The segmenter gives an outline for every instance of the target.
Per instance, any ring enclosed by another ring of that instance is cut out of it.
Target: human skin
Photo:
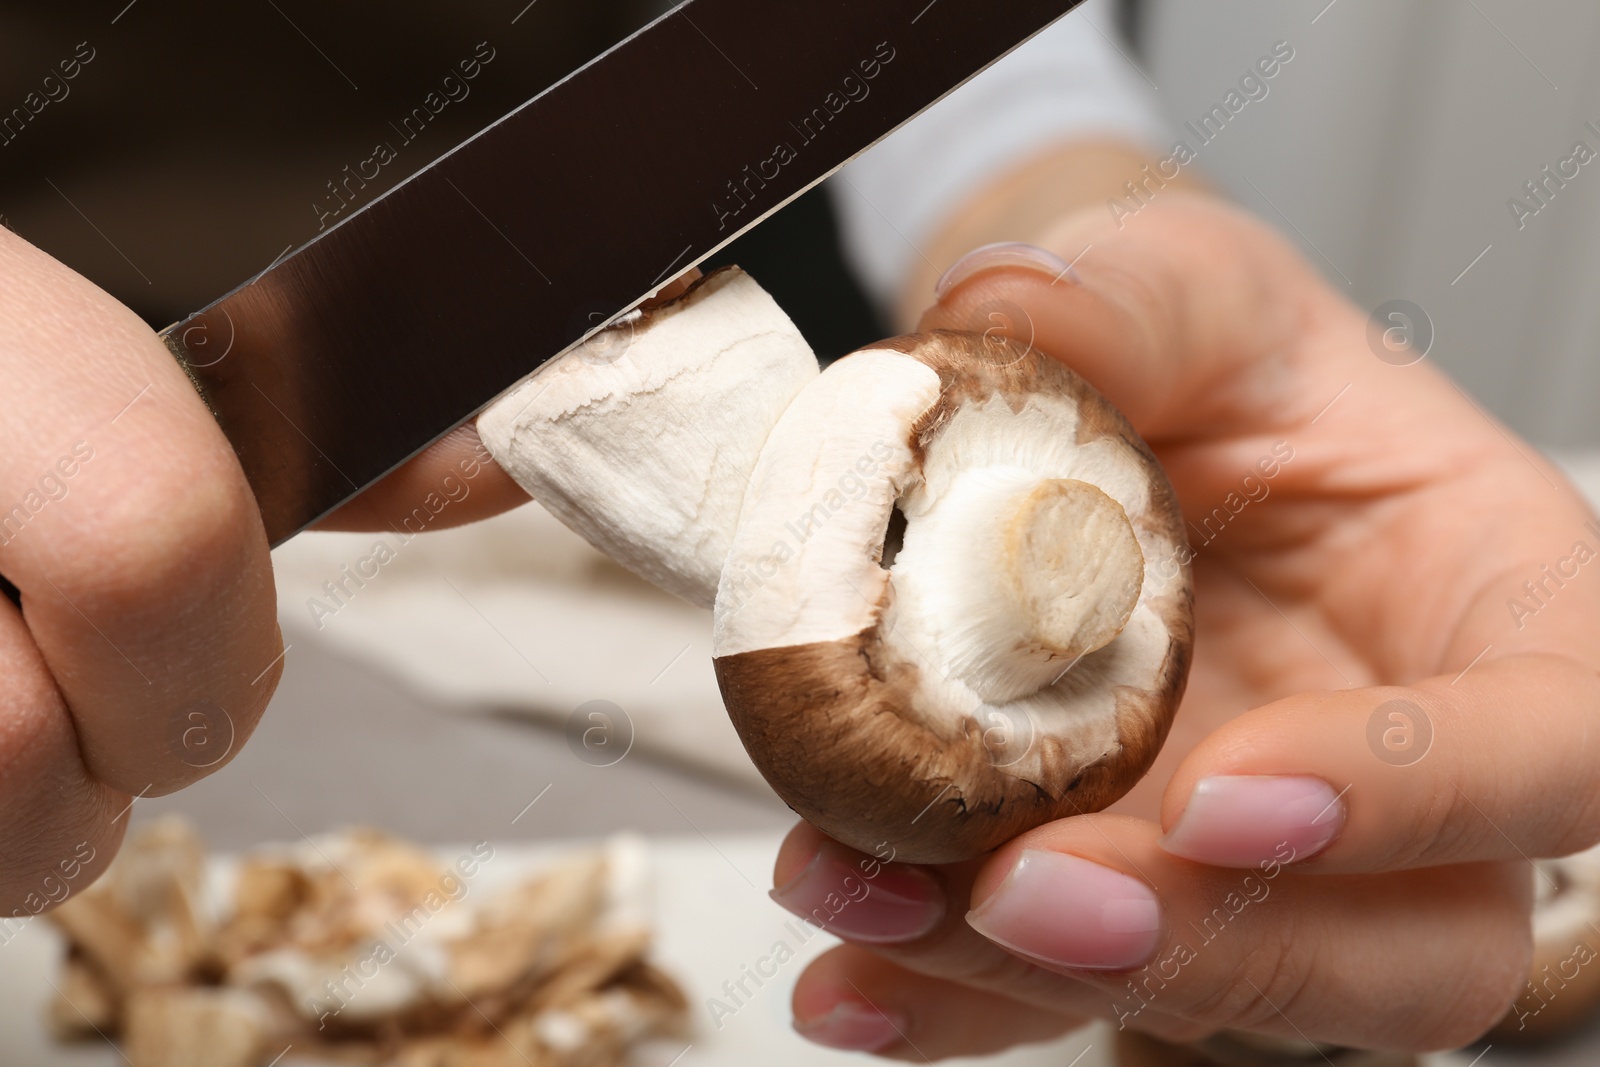
[[[0,597],[0,917],[35,916],[91,883],[114,857],[132,799],[174,792],[225,766],[248,739],[284,670],[270,560],[261,518],[233,451],[161,340],[138,317],[91,283],[4,228],[0,228],[0,371],[6,413],[0,428],[0,572],[21,591],[21,608]],[[473,433],[465,428],[382,484],[332,525],[379,530],[406,513],[474,446]],[[491,465],[451,523],[471,521],[527,500],[510,479]]]
[[[1029,241],[1046,251],[1036,270],[1014,265],[1025,252],[979,257],[956,267],[922,327],[987,328],[999,307],[1006,330],[1072,366],[1121,408],[1163,461],[1192,527],[1197,639],[1189,690],[1154,770],[1114,809],[1042,825],[977,862],[937,869],[896,866],[893,899],[829,927],[847,942],[809,966],[793,993],[796,1028],[818,1042],[908,1060],[981,1053],[1065,1032],[1097,1016],[1177,1041],[1228,1028],[1367,1047],[1434,1049],[1466,1044],[1497,1021],[1523,987],[1530,951],[1531,857],[1569,854],[1600,839],[1600,791],[1588,734],[1600,696],[1600,571],[1579,570],[1531,616],[1514,617],[1507,604],[1580,541],[1599,548],[1588,508],[1558,472],[1426,362],[1401,367],[1375,357],[1366,314],[1328,286],[1291,247],[1259,222],[1207,195],[1170,189],[1119,228],[1100,204],[1021,210],[1032,229],[953,225],[944,256],[985,237]],[[862,860],[802,823],[787,839],[776,864],[777,899],[797,911]],[[1214,537],[1200,524],[1285,444],[1293,455]],[[1411,754],[1391,728],[1432,728],[1431,745]],[[1174,960],[1137,995],[1147,965]]]
[[[172,793],[226,766],[248,740],[281,677],[284,659],[268,547],[260,515],[236,455],[157,333],[108,294],[4,227],[0,229],[0,393],[7,403],[0,427],[0,574],[21,592],[21,608],[0,596],[0,946],[12,935],[7,919],[41,914],[92,883],[115,857],[133,800]],[[328,530],[392,530],[466,461],[482,464],[471,494],[440,519],[438,529],[477,521],[527,502],[527,495],[486,454],[469,422],[320,524]],[[667,285],[651,302],[670,300],[699,275],[695,270]]]

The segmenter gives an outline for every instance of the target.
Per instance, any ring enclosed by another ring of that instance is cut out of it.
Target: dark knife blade
[[[305,528],[465,421],[533,370],[634,306],[674,275],[695,265],[1077,5],[1073,0],[689,0],[218,302],[164,333],[239,455],[275,546]]]

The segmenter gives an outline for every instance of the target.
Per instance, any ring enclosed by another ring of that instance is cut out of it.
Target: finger
[[[1326,398],[1311,382],[1347,384],[1349,367],[1297,357],[1296,342],[1309,319],[1346,312],[1311,279],[1307,265],[1267,228],[1239,213],[1182,194],[1151,208],[1152,224],[1118,229],[1105,223],[1101,211],[1078,216],[1044,239],[1046,258],[979,254],[954,268],[939,303],[923,318],[922,329],[1000,330],[1064,361],[1098,387],[1152,443],[1246,426],[1285,425],[1313,416]]]
[[[938,304],[925,315],[921,328],[1002,333],[1065,362],[1108,397],[1156,450],[1198,531],[1221,503],[1238,497],[1242,478],[1294,456],[1292,472],[1273,487],[1280,496],[1344,494],[1361,500],[1407,489],[1509,453],[1524,461],[1468,401],[1426,365],[1397,368],[1371,355],[1368,318],[1321,282],[1299,255],[1259,221],[1210,199],[1181,192],[1142,211],[1137,224],[1120,229],[1095,210],[1070,217],[1040,239],[1042,245],[979,250],[951,269]],[[1318,418],[1344,395],[1368,399],[1364,433],[1352,438],[1346,426]],[[1302,544],[1320,529],[1307,517],[1296,532]],[[1442,424],[1459,428],[1452,435],[1430,432]]]
[[[1115,997],[1118,1023],[1129,1023],[1148,1010],[1164,1011],[1211,1026],[1366,1047],[1419,1050],[1457,1047],[1476,1038],[1501,1018],[1525,982],[1530,953],[1531,880],[1525,864],[1480,864],[1374,876],[1305,877],[1276,861],[1246,873],[1193,864],[1160,850],[1155,826],[1125,817],[1091,814],[1033,830],[995,853],[974,882],[969,924],[1007,950],[1074,977]]]
[[[493,460],[479,437],[474,423],[460,427],[318,524],[317,530],[392,531],[415,534],[451,528],[488,518],[529,502],[528,494]]]
[[[5,457],[0,469],[0,571],[20,590],[27,626],[73,718],[86,765],[94,778],[126,793],[155,795],[191,782],[224,763],[252,731],[282,669],[271,570],[262,520],[232,449],[162,341],[131,313],[86,281],[5,230],[0,232],[0,380],[6,383]]]
[[[1028,1006],[1011,999],[908,971],[862,948],[847,945],[830,950],[809,965],[797,981],[792,1000],[796,1031],[809,1040],[829,1048],[876,1053],[883,1057],[921,1063],[956,1056],[990,1055],[1018,1045],[1050,1040],[1080,1027],[1088,1020]]]
[[[80,755],[72,719],[18,612],[8,603],[0,603],[0,713],[0,857],[0,949],[20,931],[26,920],[51,908],[88,885],[104,870],[116,849],[127,820],[118,818],[130,798],[91,779]]]
[[[646,309],[658,307],[677,298],[687,291],[692,284],[703,276],[703,272],[697,267],[693,267],[673,279],[639,305]]]
[[[976,933],[963,917],[978,863],[929,868],[892,862],[892,849],[880,849],[878,855],[865,855],[832,841],[809,824],[801,823],[786,838],[776,862],[774,899],[785,908],[837,937],[863,946],[911,972],[1014,1000],[1051,1015],[1114,1018],[1115,1000],[1101,990],[1010,954]],[[1209,1028],[1156,1011],[1141,1013],[1130,1025],[1170,1040],[1192,1040],[1210,1032]]]
[[[528,494],[496,463],[478,436],[475,423],[469,421],[367,490],[316,526],[322,530],[365,531],[393,530],[414,533],[446,529],[486,519],[529,502]],[[679,297],[702,273],[696,267],[675,279],[643,303],[644,307],[655,306]]]
[[[1249,868],[1269,859],[1286,843],[1313,871],[1327,873],[1373,872],[1491,860],[1517,860],[1574,853],[1600,840],[1600,773],[1583,742],[1600,699],[1600,680],[1591,668],[1559,656],[1529,655],[1479,663],[1458,680],[1437,679],[1409,688],[1386,688],[1297,696],[1243,714],[1207,737],[1186,757],[1169,783],[1163,803],[1164,849],[1199,862]]]

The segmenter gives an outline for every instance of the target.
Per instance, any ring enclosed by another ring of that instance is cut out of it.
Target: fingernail
[[[1021,243],[1000,243],[983,246],[967,253],[946,271],[936,286],[936,298],[941,299],[959,285],[982,272],[1008,267],[1025,269],[1048,275],[1053,280],[1069,279],[1077,282],[1071,265],[1052,252],[1034,245]]]
[[[1305,859],[1324,849],[1341,831],[1346,816],[1341,795],[1322,779],[1306,776],[1214,776],[1199,781],[1177,823],[1160,844],[1169,853],[1192,860],[1225,867],[1251,867],[1274,861],[1282,863]]]
[[[1161,935],[1162,917],[1159,901],[1145,884],[1127,875],[1073,855],[1039,850],[1025,850],[1000,887],[967,916],[968,924],[986,938],[1020,954],[1068,969],[1123,970],[1141,966],[1154,955]]]
[[[838,937],[860,942],[886,944],[912,940],[929,932],[941,918],[945,908],[943,892],[931,875],[914,867],[887,864],[825,843],[798,876],[770,893],[771,898],[787,910]]]
[[[905,1020],[896,1014],[886,1014],[869,1005],[841,1002],[825,1015],[804,1022],[796,1020],[793,1025],[797,1033],[813,1043],[837,1050],[869,1052],[880,1050],[897,1041],[905,1030]]]

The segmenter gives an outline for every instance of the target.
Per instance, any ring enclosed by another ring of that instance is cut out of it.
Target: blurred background
[[[173,811],[195,819],[213,848],[238,849],[354,824],[375,824],[430,844],[588,839],[627,827],[658,836],[672,869],[704,886],[701,911],[680,891],[680,928],[666,935],[682,967],[711,977],[732,973],[780,914],[765,899],[771,849],[792,818],[749,767],[722,713],[709,663],[709,619],[621,572],[532,506],[496,522],[398,545],[397,560],[330,618],[308,611],[324,582],[372,548],[368,535],[311,535],[277,553],[287,672],[271,713],[250,744],[226,770],[179,796],[136,803],[133,824]],[[1398,299],[1420,306],[1435,336],[1428,354],[1492,412],[1585,477],[1600,450],[1600,162],[1558,182],[1546,177],[1583,142],[1600,150],[1600,7],[1588,0],[1099,0],[1075,15],[1113,43],[1153,94],[1175,139],[1281,40],[1296,58],[1203,152],[1198,166],[1209,180],[1298,242],[1331,283],[1367,310]],[[404,147],[360,195],[368,202],[659,13],[654,0],[398,0],[383,5],[267,0],[221,5],[188,0],[97,0],[69,5],[0,3],[0,221],[95,281],[159,328],[208,303],[315,235],[335,200],[329,188],[384,141]],[[745,266],[779,299],[826,359],[886,334],[885,314],[855,281],[841,248],[832,190],[808,194],[716,258]],[[741,1023],[744,1045],[707,1043],[683,1063],[828,1061],[786,1033],[786,994],[776,986]],[[396,126],[483,44],[494,59],[412,140]],[[50,992],[27,970],[42,958],[0,947],[0,984],[22,1019]],[[1592,1064],[1600,1044],[1579,1041],[1528,1053],[1491,1049],[1483,1064]],[[8,1024],[0,1027],[0,1063],[52,1064],[60,1054]],[[1075,1064],[1084,1040],[1006,1062]],[[611,747],[599,755],[577,741],[595,725],[603,714]],[[55,94],[38,113],[14,110],[33,92]],[[60,1062],[115,1063],[103,1047]],[[693,121],[696,87],[683,85],[683,116]],[[718,924],[718,911],[752,918]]]
[[[1600,6],[1576,0],[1345,0],[1278,3],[1267,0],[1148,0],[1140,14],[1140,51],[1165,111],[1176,126],[1203,113],[1274,40],[1287,40],[1297,58],[1272,85],[1272,96],[1250,107],[1206,150],[1200,166],[1229,193],[1295,239],[1332,282],[1370,310],[1393,298],[1414,301],[1428,313],[1437,331],[1433,358],[1491,410],[1536,444],[1574,448],[1600,445],[1600,250],[1600,183],[1585,165],[1571,181],[1549,183],[1538,200],[1525,187],[1571,156],[1578,141],[1600,151],[1600,88]],[[1536,214],[1511,209],[1514,198]]]

